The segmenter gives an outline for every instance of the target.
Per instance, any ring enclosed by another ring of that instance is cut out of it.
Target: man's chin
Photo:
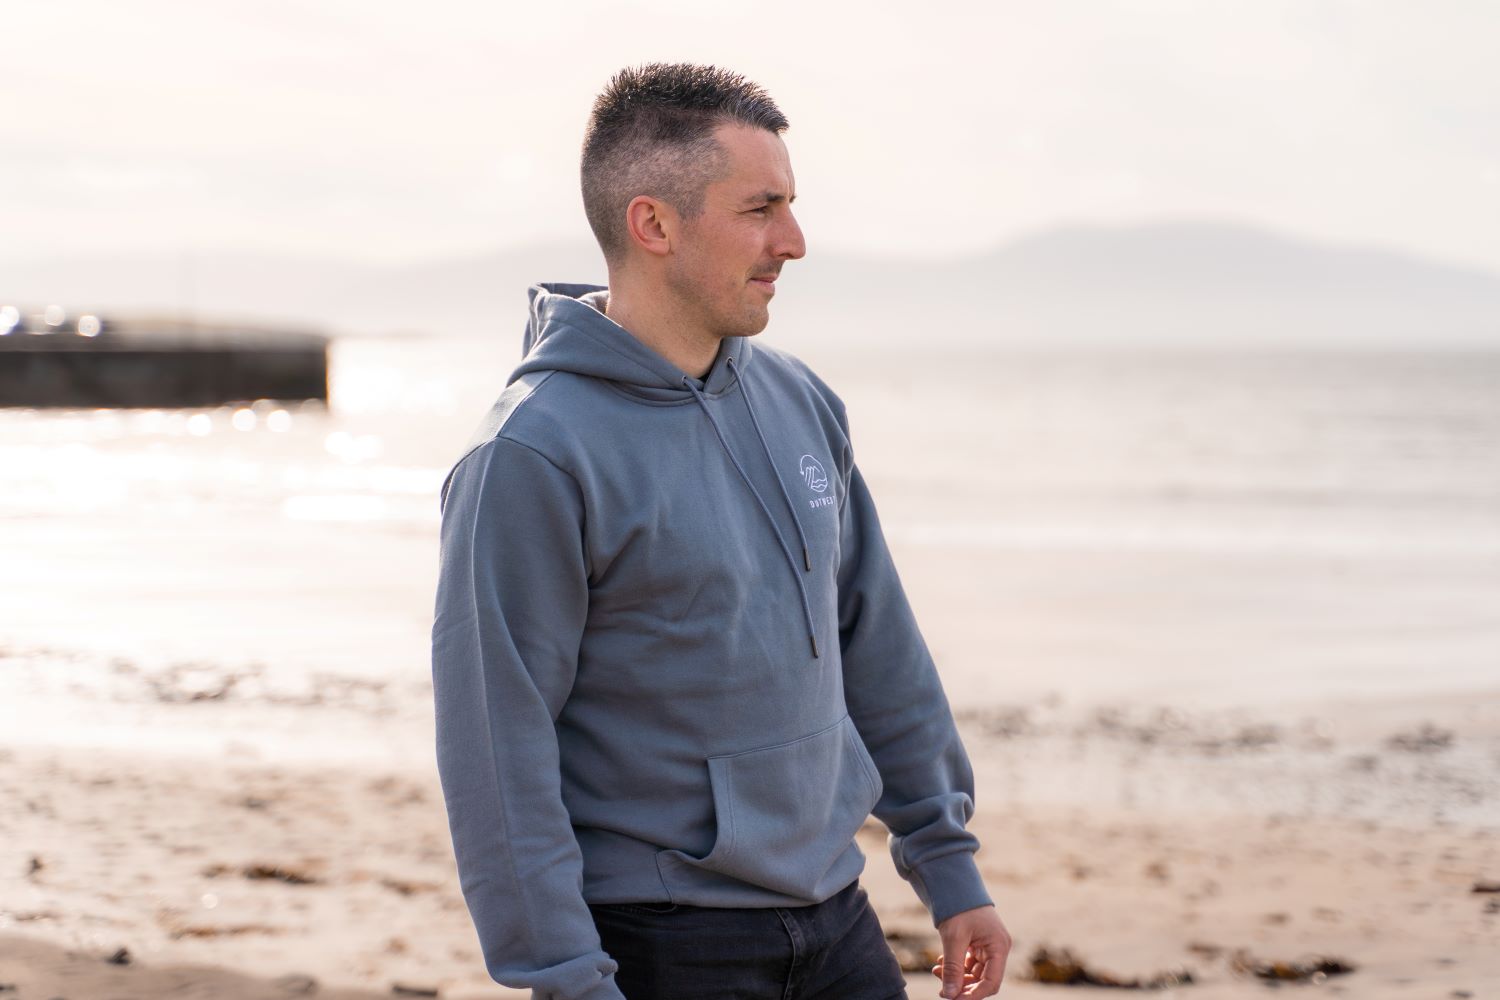
[[[769,325],[769,315],[763,315],[759,317],[747,317],[736,323],[723,325],[716,334],[722,339],[726,339],[730,337],[752,337],[760,333]]]
[[[770,318],[768,307],[764,304],[755,309],[747,319],[744,330],[739,334],[742,336],[753,336],[760,333],[768,326]]]

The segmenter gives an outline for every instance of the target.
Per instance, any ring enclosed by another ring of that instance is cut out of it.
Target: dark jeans
[[[766,908],[726,908],[654,903],[589,904],[604,950],[620,965],[614,979],[628,1000],[908,1000],[904,977],[863,888],[856,881],[818,905]]]

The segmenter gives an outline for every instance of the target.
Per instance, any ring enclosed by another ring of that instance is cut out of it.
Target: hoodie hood
[[[606,379],[637,395],[657,401],[690,401],[693,394],[683,380],[688,379],[696,390],[713,399],[726,392],[750,363],[753,350],[749,337],[725,337],[706,379],[692,377],[605,315],[609,292],[607,286],[583,283],[542,282],[528,288],[529,316],[524,333],[521,364],[511,373],[507,384],[532,371],[559,370]]]

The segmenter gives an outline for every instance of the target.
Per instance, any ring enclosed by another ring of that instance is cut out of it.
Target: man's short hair
[[[651,63],[618,71],[595,101],[582,146],[581,183],[585,214],[607,262],[619,264],[629,243],[624,211],[634,197],[645,194],[668,203],[686,220],[694,220],[703,212],[705,188],[727,170],[727,155],[712,135],[719,124],[738,123],[780,133],[788,128],[787,120],[763,88],[723,68],[685,63]]]

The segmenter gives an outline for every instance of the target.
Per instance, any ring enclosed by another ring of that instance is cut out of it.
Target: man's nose
[[[784,224],[780,228],[777,234],[776,256],[791,259],[798,259],[803,257],[806,251],[805,240],[800,226],[791,214],[787,213]]]

